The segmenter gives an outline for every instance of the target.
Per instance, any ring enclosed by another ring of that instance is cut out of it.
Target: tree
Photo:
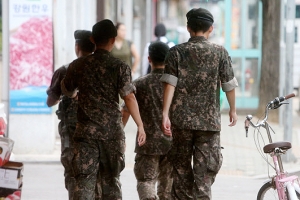
[[[280,58],[280,22],[281,4],[281,0],[261,0],[263,7],[263,15],[262,52],[261,75],[260,81],[259,102],[259,106],[257,110],[257,116],[261,116],[264,114],[266,102],[267,103],[279,94],[279,84]],[[279,122],[279,114],[278,109],[269,113],[269,120],[275,122]]]

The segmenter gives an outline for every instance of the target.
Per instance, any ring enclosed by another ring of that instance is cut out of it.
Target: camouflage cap
[[[92,34],[92,32],[87,30],[77,30],[74,32],[74,36],[75,40],[89,40]]]
[[[188,21],[192,19],[201,20],[207,21],[213,23],[214,21],[213,15],[207,10],[202,8],[194,8],[191,10],[186,14],[187,20]]]
[[[165,43],[158,41],[150,44],[148,49],[149,53],[149,57],[154,61],[158,62],[162,62],[164,61],[167,54],[169,50],[169,46]]]

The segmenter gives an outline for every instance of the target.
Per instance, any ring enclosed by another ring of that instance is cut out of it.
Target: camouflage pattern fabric
[[[135,94],[139,107],[140,114],[144,125],[144,129],[147,136],[147,141],[143,146],[139,146],[136,141],[135,151],[137,154],[135,160],[134,172],[137,180],[137,189],[140,199],[145,200],[150,199],[170,199],[172,179],[171,177],[172,167],[167,159],[166,154],[170,150],[172,142],[172,138],[164,135],[160,127],[162,119],[162,109],[163,89],[162,84],[159,80],[163,73],[164,69],[153,69],[151,73],[135,80],[133,83],[136,88],[136,92]],[[157,191],[156,188],[156,182],[157,184]]]
[[[75,184],[75,180],[71,164],[71,161],[73,157],[73,153],[72,146],[73,146],[72,137],[75,131],[77,119],[76,114],[77,116],[77,112],[78,100],[70,98],[66,96],[62,96],[61,100],[59,104],[59,119],[61,120],[58,125],[58,130],[61,140],[61,159],[60,157],[61,162],[64,167],[65,185],[69,195],[69,199],[73,199],[73,196]],[[62,66],[54,72],[52,78],[51,83],[46,93],[53,98],[59,100],[62,94],[61,88],[60,84],[66,73],[66,67]]]
[[[147,142],[143,146],[139,146],[136,140],[135,152],[137,153],[151,155],[164,155],[170,150],[172,142],[172,138],[164,135],[161,129],[162,113],[163,87],[162,83],[159,80],[163,73],[164,69],[154,69],[151,73],[135,80],[133,83],[136,88],[136,92],[135,94],[139,107],[140,114],[144,125],[144,129],[146,133],[147,137]]]
[[[75,136],[79,137],[104,140],[109,139],[121,139],[125,138],[121,118],[121,113],[119,107],[119,93],[121,98],[135,91],[135,87],[131,84],[131,71],[130,67],[120,60],[113,57],[107,50],[96,50],[93,54],[73,61],[69,66],[66,76],[62,82],[62,90],[66,95],[71,96],[77,88],[79,90],[78,99],[78,109],[77,118],[79,123],[93,127],[95,130],[91,131],[86,136],[77,131]]]
[[[65,96],[64,95],[60,103],[63,108],[63,117],[60,123],[59,122],[59,126],[61,126],[59,133],[61,138],[61,162],[64,167],[65,185],[69,195],[69,199],[72,200],[73,198],[74,191],[75,187],[75,180],[72,168],[73,150],[73,136],[75,132],[77,120],[77,113],[78,101]]]
[[[135,161],[134,171],[137,181],[137,189],[139,196],[139,200],[152,200],[156,199],[165,200],[171,200],[171,192],[172,184],[173,180],[171,176],[173,169],[171,164],[166,155],[152,155],[136,154]],[[157,184],[157,191],[156,188],[156,182]]]
[[[202,36],[191,37],[188,42],[176,46],[171,48],[166,58],[165,70],[163,77],[170,75],[178,78],[178,79],[171,107],[170,108],[170,117],[172,124],[177,125],[184,129],[219,131],[221,130],[220,99],[220,83],[226,83],[234,79],[234,74],[231,64],[231,60],[225,48],[221,46],[211,43]]]
[[[76,186],[73,199],[76,200],[87,200],[91,199],[100,200],[110,199],[115,200],[121,200],[122,198],[121,184],[119,179],[121,171],[125,168],[125,140],[98,140],[82,138],[75,138],[74,149],[73,168],[76,180]]]
[[[74,147],[73,169],[75,174],[76,182],[76,190],[74,196],[74,200],[93,199],[122,199],[121,186],[119,179],[120,173],[124,167],[124,162],[125,136],[121,119],[121,113],[119,107],[119,95],[123,97],[135,91],[135,87],[131,84],[131,71],[130,67],[120,60],[112,56],[108,51],[98,49],[93,54],[86,57],[77,59],[69,65],[66,76],[61,83],[63,93],[69,96],[73,94],[75,90],[79,90],[78,98],[77,125],[74,137],[76,140]]]
[[[211,200],[211,186],[214,182],[216,176],[222,164],[223,158],[221,153],[220,138],[220,132],[209,131],[189,130],[180,129],[173,127],[172,132],[174,141],[174,145],[171,150],[169,156],[174,167],[173,176],[172,199],[185,200],[192,199]],[[192,156],[193,158],[193,167],[191,166]]]

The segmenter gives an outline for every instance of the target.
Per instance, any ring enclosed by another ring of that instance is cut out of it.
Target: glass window
[[[295,16],[296,18],[300,18],[300,5],[296,5]]]
[[[232,0],[232,11],[231,20],[232,24],[231,31],[231,48],[233,49],[237,49],[241,48],[241,38],[242,40],[241,33],[241,21],[242,17],[241,14],[242,4],[241,6],[242,1],[238,0]]]
[[[240,86],[235,89],[236,96],[242,96],[242,84],[243,86],[242,81],[242,65],[241,58],[231,58],[232,60],[232,66],[234,73],[236,79],[237,79],[239,85]]]
[[[231,48],[234,49],[257,49],[259,45],[258,44],[259,26],[258,28],[259,22],[258,24],[259,17],[258,19],[259,11],[259,2],[256,0],[250,0],[244,1],[236,0],[232,0],[232,12],[231,19],[232,23],[231,34]]]
[[[248,49],[256,49],[258,48],[258,44],[259,24],[258,17],[259,13],[259,2],[255,0],[247,0],[247,9],[248,7],[247,13],[248,11],[248,17],[244,20],[248,20],[245,22],[243,22],[245,31],[244,35],[245,39],[245,47]]]
[[[299,27],[295,26],[295,43],[298,43],[298,28]]]
[[[245,96],[247,97],[251,97],[258,96],[259,79],[258,64],[258,59],[254,58],[247,58],[245,62],[245,85]]]

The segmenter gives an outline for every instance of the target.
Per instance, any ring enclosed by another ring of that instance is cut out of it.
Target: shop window
[[[300,5],[296,5],[295,16],[295,18],[300,18]]]

